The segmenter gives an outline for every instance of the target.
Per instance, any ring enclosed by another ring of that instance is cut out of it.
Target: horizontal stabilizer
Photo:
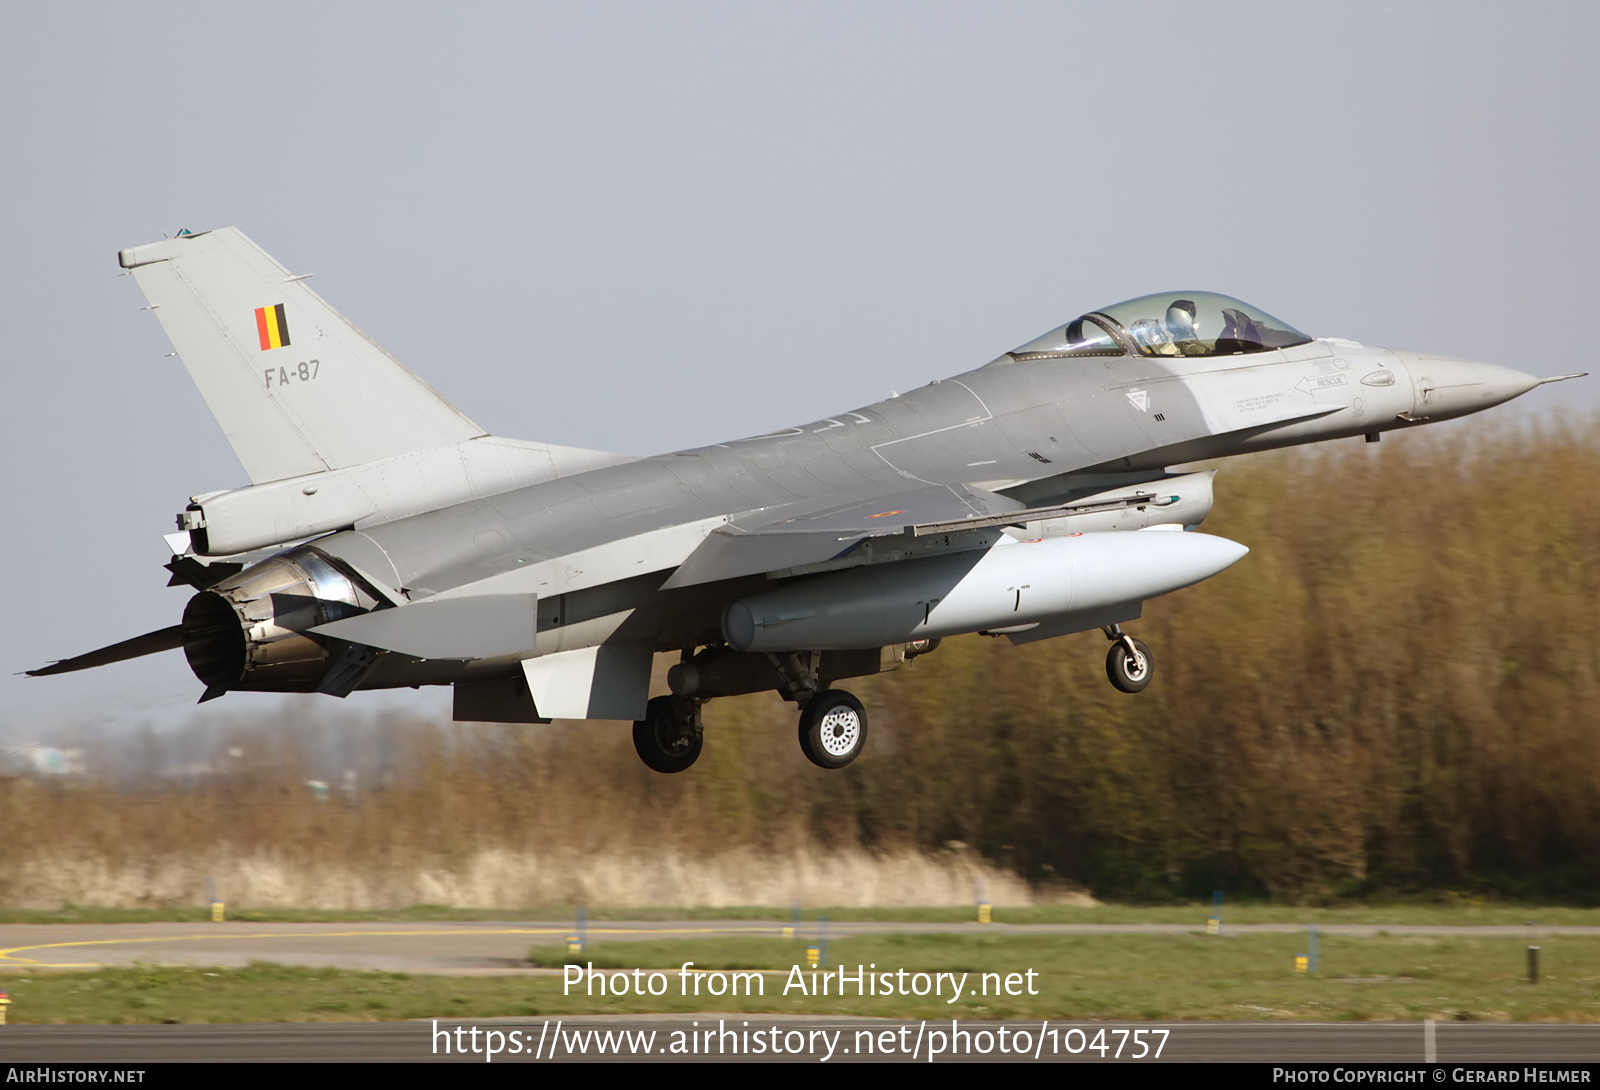
[[[27,676],[47,676],[92,668],[177,648],[183,645],[182,629],[180,625],[149,633],[66,660],[62,660],[40,669],[26,671]]]
[[[425,659],[471,659],[494,658],[531,651],[535,645],[536,594],[508,594],[424,601],[398,608],[382,609],[314,627],[312,633]]]

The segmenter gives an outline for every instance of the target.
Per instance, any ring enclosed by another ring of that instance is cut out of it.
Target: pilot
[[[1185,355],[1209,355],[1209,349],[1201,342],[1197,326],[1197,306],[1193,301],[1186,299],[1177,299],[1170,304],[1165,313],[1165,326],[1177,351]]]

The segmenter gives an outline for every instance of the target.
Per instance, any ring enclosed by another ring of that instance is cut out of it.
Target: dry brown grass
[[[970,852],[821,843],[799,820],[775,820],[749,796],[714,776],[663,778],[640,767],[625,732],[612,726],[564,724],[540,729],[389,721],[392,762],[384,780],[347,795],[336,782],[324,801],[306,787],[308,755],[295,737],[238,727],[222,741],[255,756],[233,771],[195,778],[188,784],[154,781],[118,788],[103,783],[17,779],[0,786],[0,815],[9,833],[0,846],[0,905],[43,909],[64,903],[138,907],[198,904],[210,876],[225,900],[240,906],[348,909],[393,908],[414,904],[509,908],[552,905],[815,906],[943,905],[970,902],[979,879],[989,900],[1006,906],[1074,898],[1069,890],[1043,891]]]

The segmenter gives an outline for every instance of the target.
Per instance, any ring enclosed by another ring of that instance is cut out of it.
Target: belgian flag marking
[[[256,308],[255,315],[261,350],[265,351],[290,345],[284,305],[278,303],[276,306]]]

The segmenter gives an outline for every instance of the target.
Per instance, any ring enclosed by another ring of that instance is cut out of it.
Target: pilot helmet
[[[1193,301],[1186,299],[1179,299],[1172,302],[1166,310],[1165,323],[1167,329],[1175,341],[1190,341],[1198,339],[1196,323],[1197,306]]]

